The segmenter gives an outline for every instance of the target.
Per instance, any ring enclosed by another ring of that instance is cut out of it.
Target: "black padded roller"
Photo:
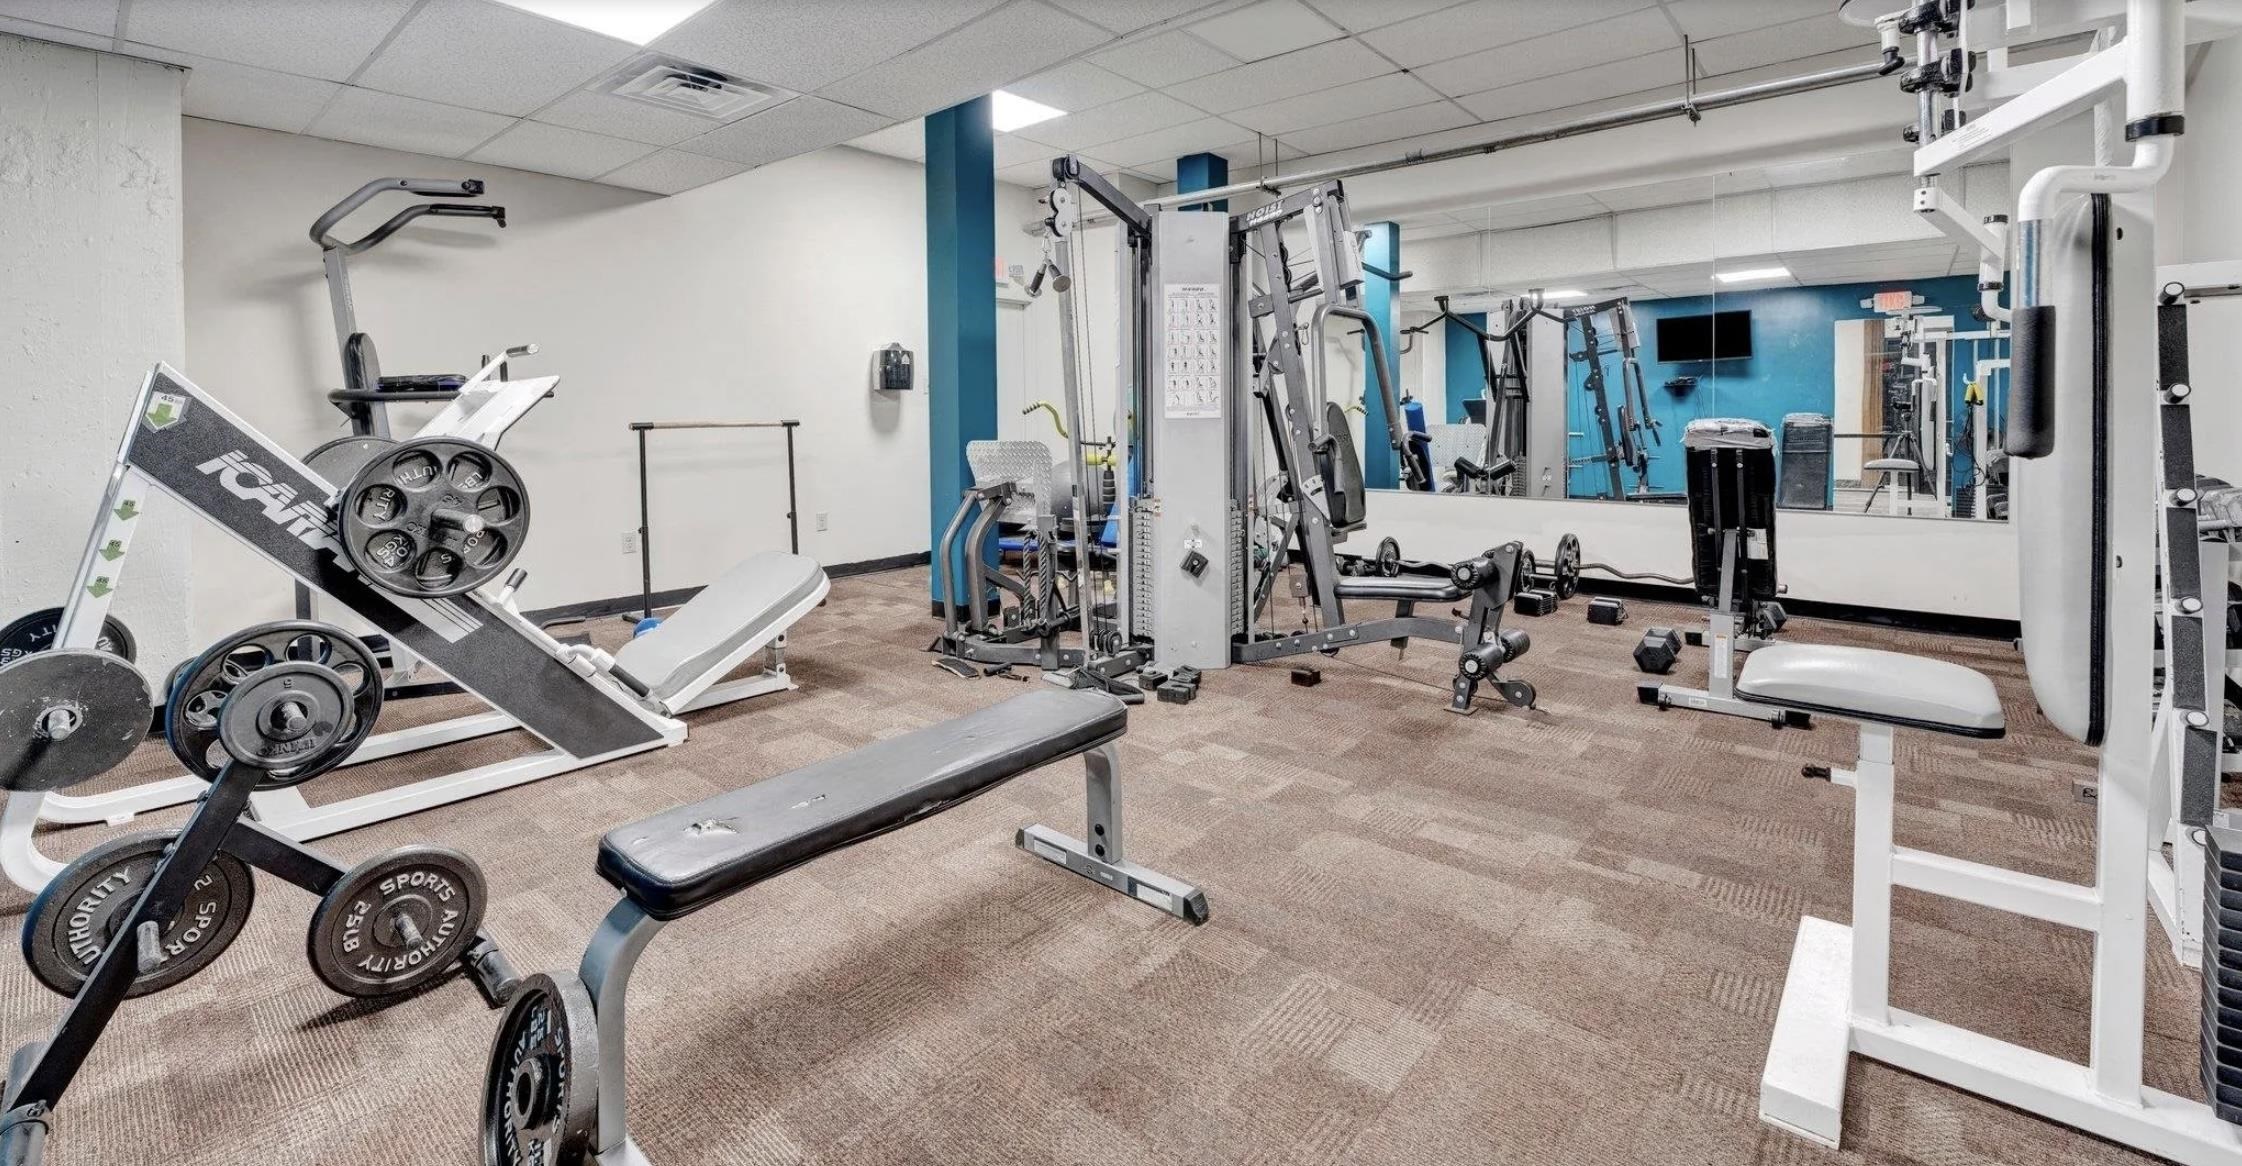
[[[2056,385],[2055,374],[2056,314],[2053,304],[2017,308],[2013,314],[2012,357],[2008,428],[2004,443],[2007,454],[2020,458],[2039,458],[2053,453],[2056,433]]]

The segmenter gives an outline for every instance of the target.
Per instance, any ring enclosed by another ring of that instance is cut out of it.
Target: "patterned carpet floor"
[[[1858,1059],[1850,1072],[1845,1152],[1827,1152],[1755,1121],[1757,1080],[1799,916],[1849,918],[1850,791],[1800,777],[1801,763],[1846,763],[1855,740],[1839,723],[1799,731],[1637,704],[1629,647],[1650,623],[1687,624],[1691,611],[1637,602],[1626,627],[1589,626],[1579,598],[1527,626],[1536,646],[1512,671],[1539,686],[1540,708],[1447,714],[1442,647],[1368,647],[1322,665],[1322,684],[1298,688],[1281,665],[1213,672],[1195,704],[1141,706],[1121,747],[1131,857],[1206,888],[1213,919],[1195,929],[1017,852],[1011,832],[1032,821],[1081,830],[1081,766],[1056,765],[913,828],[834,854],[676,924],[655,941],[633,980],[630,1084],[634,1131],[652,1158],[669,1166],[1178,1164],[2093,1163],[2135,1160],[2130,1151]],[[268,877],[248,929],[215,965],[180,988],[126,1005],[63,1105],[49,1149],[55,1166],[475,1163],[482,1079],[496,1015],[458,980],[383,1007],[343,1000],[315,980],[303,957],[312,898]],[[930,666],[924,570],[844,579],[793,635],[790,663],[801,690],[692,715],[689,743],[315,843],[347,863],[411,841],[457,846],[479,859],[493,892],[487,925],[522,968],[568,972],[615,893],[592,872],[596,841],[608,828],[1007,698],[1022,683],[956,679]],[[2012,732],[1999,742],[1900,733],[1900,841],[2061,879],[2090,876],[2093,812],[2072,790],[2092,760],[2039,719],[2010,646],[1799,619],[1786,638],[1932,653],[1988,672],[2001,688]],[[2089,945],[2078,933],[1909,893],[1897,905],[1895,1003],[2067,1057],[2085,1056]],[[2195,979],[2151,928],[2150,1082],[2194,1096]],[[344,770],[304,787],[315,802],[529,751],[519,733]],[[0,1029],[12,1043],[43,1034],[64,1007],[12,957],[0,967]],[[91,826],[43,832],[47,852],[64,858],[117,832]],[[384,723],[406,724],[468,709],[459,698],[394,705]],[[145,780],[173,770],[153,745],[105,781]],[[1705,654],[1691,649],[1676,679],[1702,678]],[[8,890],[0,908],[13,921],[29,898]]]

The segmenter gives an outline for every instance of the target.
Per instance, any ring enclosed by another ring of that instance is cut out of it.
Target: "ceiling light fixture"
[[[640,46],[646,45],[710,5],[713,0],[499,0],[512,7]]]
[[[1584,290],[1546,290],[1540,293],[1544,302],[1585,298],[1587,294]]]
[[[1010,132],[1066,115],[1065,111],[999,89],[990,93],[992,128],[999,132]]]
[[[1792,275],[1786,267],[1776,266],[1715,273],[1714,279],[1723,284],[1731,283],[1752,282],[1788,278]]]

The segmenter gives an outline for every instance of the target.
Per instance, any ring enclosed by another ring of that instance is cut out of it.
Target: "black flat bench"
[[[1017,831],[1015,843],[1032,854],[1196,925],[1208,919],[1207,900],[1199,888],[1127,861],[1123,848],[1116,742],[1126,729],[1126,705],[1103,693],[1047,688],[610,831],[600,846],[597,870],[624,893],[588,943],[575,979],[530,976],[516,992],[495,1043],[485,1094],[485,1160],[569,1166],[646,1166],[647,1159],[627,1131],[624,1083],[625,1005],[629,977],[645,947],[666,924],[823,855],[938,814],[1023,774],[1072,756],[1084,756],[1088,815],[1084,841],[1036,824]]]
[[[606,836],[599,849],[597,871],[656,920],[672,921],[812,859],[937,814],[1024,773],[1114,741],[1126,730],[1126,706],[1100,693],[1048,689],[1030,693],[941,724],[880,741],[843,755],[615,829]]]

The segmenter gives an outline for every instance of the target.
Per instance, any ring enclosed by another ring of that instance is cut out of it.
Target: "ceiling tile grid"
[[[356,78],[355,85],[515,117],[525,116],[634,54],[628,43],[483,0],[427,0]]]
[[[590,132],[523,120],[493,138],[467,156],[467,160],[587,180],[591,180],[654,152],[658,147]]]

